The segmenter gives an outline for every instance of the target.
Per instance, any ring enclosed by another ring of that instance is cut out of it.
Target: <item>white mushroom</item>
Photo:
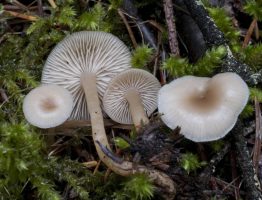
[[[34,89],[27,94],[24,100],[23,105],[23,111],[25,117],[29,123],[40,128],[49,128],[57,126],[63,123],[70,115],[72,111],[73,105],[73,99],[71,94],[65,89],[59,86],[55,85],[43,85]]]
[[[144,124],[148,123],[148,116],[150,116],[157,107],[157,94],[161,86],[158,80],[150,73],[144,70],[138,69],[131,69],[121,73],[112,79],[104,95],[103,100],[104,109],[108,116],[114,120],[120,123],[127,124],[135,124],[136,128],[138,128],[141,126],[141,122]]]
[[[166,125],[172,129],[176,128],[177,126],[181,127],[181,133],[188,139],[198,142],[210,141],[219,139],[225,136],[234,126],[239,115],[245,106],[248,100],[249,94],[248,86],[246,84],[237,74],[228,72],[219,74],[211,78],[188,76],[177,79],[166,85],[160,89],[158,99],[158,105],[159,113],[162,114],[161,118]]]

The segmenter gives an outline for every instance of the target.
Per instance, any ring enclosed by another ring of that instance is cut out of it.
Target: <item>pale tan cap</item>
[[[181,133],[188,139],[198,142],[210,141],[219,139],[225,136],[234,126],[237,120],[238,116],[244,108],[248,100],[249,94],[249,90],[247,84],[237,74],[228,72],[229,73],[224,73],[218,74],[211,78],[187,76],[179,78],[164,86],[160,89],[158,97],[158,105],[159,113],[162,114],[161,118],[166,125],[174,130],[177,126],[181,127]]]
[[[57,126],[61,124],[68,119],[72,111],[73,105],[73,99],[71,94],[67,90],[62,87],[55,85],[43,85],[34,89],[27,94],[24,100],[23,105],[23,109],[24,115],[27,121],[31,124],[40,128],[49,128]]]

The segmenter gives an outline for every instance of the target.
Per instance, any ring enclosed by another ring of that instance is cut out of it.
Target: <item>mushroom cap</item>
[[[131,69],[121,73],[112,79],[105,93],[103,98],[103,102],[104,110],[109,117],[113,120],[119,123],[126,124],[133,124],[131,113],[129,111],[129,106],[128,102],[125,97],[126,92],[130,89],[134,89],[138,91],[141,97],[141,100],[147,116],[150,116],[157,107],[157,95],[160,88],[161,87],[159,81],[150,73],[144,70],[138,69]]]
[[[62,87],[55,85],[42,85],[32,90],[28,93],[24,99],[23,105],[23,109],[24,115],[27,121],[31,124],[40,128],[49,128],[57,126],[63,123],[70,115],[72,111],[73,105],[73,99],[71,94],[67,90]]]
[[[169,128],[174,129],[178,126],[181,127],[181,133],[187,138],[196,142],[212,141],[224,137],[234,126],[237,120],[238,116],[244,108],[248,100],[249,94],[249,90],[247,85],[237,74],[228,72],[229,73],[224,73],[218,74],[211,78],[187,76],[179,78],[164,86],[160,89],[158,97],[158,105],[159,113],[162,114],[161,118],[163,121]]]
[[[73,111],[69,119],[89,119],[89,116],[85,96],[80,83],[80,77],[83,72],[92,73],[96,76],[98,93],[100,100],[101,100],[109,81],[117,74],[129,68],[130,68],[130,61],[131,57],[129,49],[124,44],[124,43],[115,36],[109,33],[90,31],[81,31],[68,36],[58,44],[52,51],[48,57],[43,70],[42,77],[42,83],[47,84],[57,84],[67,89],[72,94],[74,101]]]

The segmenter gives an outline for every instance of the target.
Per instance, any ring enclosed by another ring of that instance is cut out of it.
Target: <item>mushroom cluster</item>
[[[218,74],[211,78],[201,77],[187,76],[179,78],[164,86],[160,89],[158,99],[158,105],[159,113],[162,114],[161,119],[166,125],[172,129],[176,128],[177,126],[181,127],[181,133],[187,138],[196,142],[201,142],[217,140],[225,136],[234,126],[239,115],[247,103],[249,95],[249,90],[247,84],[237,74],[228,72],[229,73],[224,73]]]
[[[106,150],[111,150],[105,133],[103,117],[100,102],[110,80],[117,74],[130,68],[130,53],[127,47],[116,37],[108,33],[87,31],[81,31],[73,34],[67,37],[57,45],[48,57],[42,73],[42,84],[53,84],[61,86],[69,91],[73,98],[73,110],[69,119],[89,119],[90,114],[92,129],[92,136],[95,143],[96,149],[100,159],[112,170],[118,174],[125,176],[136,173],[147,173],[154,181],[158,182],[164,180],[163,184],[171,191],[175,191],[173,180],[163,173],[153,169],[149,169],[144,166],[138,164],[134,170],[133,162],[119,160],[117,161],[106,155]],[[145,72],[145,77],[139,77],[153,84],[157,89],[154,93],[154,107],[148,106],[149,110],[143,111],[149,114],[157,107],[156,98],[160,86],[156,79],[151,77],[151,80],[147,78],[149,73]],[[150,88],[147,83],[141,83],[135,82],[139,89],[143,84]],[[132,94],[138,94],[141,90],[133,90]],[[144,110],[140,104],[140,110]],[[136,99],[140,102],[138,95]],[[146,122],[143,117],[142,122]],[[144,98],[142,94],[142,99]]]
[[[198,142],[211,141],[223,137],[233,128],[239,115],[248,101],[249,91],[245,82],[236,73],[226,73],[218,74],[211,78],[202,77],[186,76],[175,80],[161,88],[159,81],[149,72],[139,69],[130,69],[130,52],[123,42],[111,34],[102,32],[83,31],[74,33],[63,40],[55,47],[48,57],[43,70],[41,81],[43,85],[31,91],[24,100],[23,109],[26,119],[32,124],[41,128],[57,127],[67,119],[83,120],[91,118],[92,130],[92,135],[99,158],[113,171],[121,175],[129,175],[135,173],[147,173],[155,180],[159,180],[173,191],[173,181],[164,174],[156,170],[139,165],[134,168],[132,163],[118,158],[114,160],[110,148],[105,131],[103,118],[102,107],[109,117],[122,124],[134,124],[138,131],[142,125],[149,123],[148,118],[154,111],[158,107],[163,122],[172,129],[181,126],[181,132],[186,138]]]

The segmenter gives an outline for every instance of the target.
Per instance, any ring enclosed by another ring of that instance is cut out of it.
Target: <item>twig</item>
[[[173,10],[172,0],[163,0],[164,9],[165,15],[166,23],[168,27],[169,47],[170,46],[171,53],[176,56],[179,56],[179,50],[177,38],[176,26],[175,26]]]
[[[58,131],[65,129],[72,128],[91,127],[91,121],[89,120],[69,120],[67,121],[61,125],[55,128],[57,132]],[[124,125],[117,123],[112,120],[108,119],[104,119],[104,124],[109,127],[116,128],[129,129],[129,130],[133,128],[133,125]]]
[[[19,7],[15,5],[3,5],[4,10],[9,11],[7,10],[12,11],[19,11],[24,10]],[[38,6],[31,6],[30,8],[29,6],[27,10],[31,11],[31,10],[35,11],[33,10],[38,10]],[[50,10],[50,8],[46,6],[42,6],[42,9],[45,10]]]
[[[11,3],[19,7],[24,10],[28,10],[27,6],[26,6],[18,1],[16,0],[12,0]]]
[[[131,0],[124,0],[123,3],[122,9],[126,11],[126,13],[130,16],[132,16],[132,18],[135,22],[137,24],[138,28],[142,33],[142,35],[144,38],[146,43],[150,45],[149,46],[155,49],[157,49],[157,43],[155,38],[148,27],[138,16],[136,7],[133,5],[133,1]]]
[[[165,69],[161,69],[160,67],[160,81],[161,85],[165,85],[166,84],[167,74],[166,70]],[[165,54],[167,54],[166,51],[163,50],[161,53],[161,57],[162,63],[165,59],[166,60],[167,55]]]
[[[38,13],[40,17],[41,16],[42,18],[43,14],[43,7],[42,0],[37,0]]]
[[[0,94],[3,101],[4,102],[8,102],[8,98],[4,90],[5,89],[1,89],[0,87]]]
[[[259,31],[258,23],[256,23],[255,28],[255,36],[256,40],[258,40],[260,36]]]
[[[122,19],[126,27],[132,42],[134,47],[136,48],[138,46],[134,35],[133,32],[130,27],[128,23],[126,18],[121,9],[119,9],[117,10],[119,15]]]
[[[215,179],[219,185],[223,186],[223,190],[222,191],[232,190],[229,188],[235,189],[233,190],[239,189],[233,184],[240,178],[238,177],[237,177],[234,179],[229,183],[226,182],[220,179],[216,178]]]
[[[104,182],[106,182],[108,178],[111,173],[112,172],[110,168],[107,168],[107,169],[104,176]]]
[[[159,69],[160,67],[160,56],[162,44],[162,33],[160,29],[158,29],[157,38],[157,48],[155,54],[154,62],[153,71],[153,75],[156,76],[158,70],[161,70]]]
[[[153,75],[156,76],[157,71],[159,64],[159,46],[157,49],[156,55],[154,60]]]
[[[233,179],[232,183],[235,187],[234,188],[235,198],[236,200],[240,200],[239,186],[239,182],[238,177],[236,165],[236,155],[235,151],[231,151],[230,154],[231,171],[232,177],[232,181]]]
[[[243,135],[243,129],[242,122],[238,121],[235,127],[232,131],[233,142],[235,146],[237,153],[237,161],[240,168],[242,172],[242,177],[243,177],[246,189],[246,199],[251,199],[262,200],[262,195],[260,189],[260,184],[259,182],[253,166],[252,163],[249,152],[247,148],[245,139]]]
[[[251,23],[249,27],[245,37],[244,40],[242,47],[243,48],[247,47],[248,44],[251,38],[252,34],[253,33],[255,28],[257,24],[257,20],[258,19],[254,18]]]
[[[255,99],[255,104],[256,122],[256,134],[255,143],[253,151],[254,152],[253,157],[253,163],[256,173],[258,173],[258,168],[261,152],[261,140],[262,128],[261,124],[262,122],[261,115],[261,111],[259,103],[256,97]]]
[[[147,22],[156,28],[162,33],[165,31],[164,27],[155,21],[153,20],[148,20],[144,22]]]
[[[38,19],[38,17],[24,14],[13,11],[6,11],[5,9],[4,13],[8,14],[15,17],[28,20],[31,21],[37,21]]]
[[[200,177],[203,178],[204,185],[208,185],[207,184],[212,174],[215,173],[216,169],[216,167],[218,164],[225,156],[229,151],[231,146],[230,143],[226,142],[225,141],[225,145],[222,150],[219,151],[209,162],[208,166],[201,172]]]
[[[97,164],[93,172],[93,174],[96,174],[101,163],[101,161],[100,159],[97,163]]]
[[[48,1],[52,8],[55,8],[53,9],[57,8],[57,6],[54,0],[48,0]]]
[[[92,161],[84,162],[82,163],[85,167],[90,168],[96,167],[98,163],[98,162],[94,160]]]

